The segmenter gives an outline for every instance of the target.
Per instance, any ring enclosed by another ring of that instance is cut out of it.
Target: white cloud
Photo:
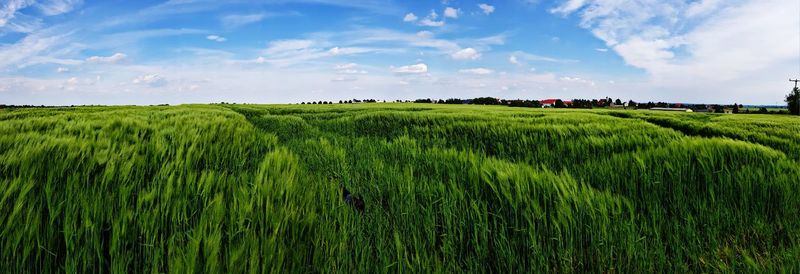
[[[222,25],[227,28],[236,28],[242,26],[247,25],[261,21],[269,15],[265,13],[258,13],[256,14],[245,14],[227,15],[220,18]]]
[[[450,7],[446,7],[443,13],[444,17],[447,18],[454,18],[454,19],[458,18],[460,11],[461,10]]]
[[[421,20],[418,21],[417,24],[423,26],[436,27],[440,27],[444,26],[445,22],[444,20],[435,21],[438,19],[439,16],[433,9],[430,14]]]
[[[595,50],[599,52],[608,52],[608,49],[606,48],[596,48]]]
[[[217,42],[225,42],[227,39],[224,37],[216,35],[208,35],[206,38],[209,40]]]
[[[482,55],[478,51],[473,48],[464,48],[452,54],[451,53],[451,58],[457,60],[475,60],[479,59]]]
[[[71,69],[64,67],[58,67],[56,70],[57,73],[62,73],[71,71],[69,70]]]
[[[102,63],[113,64],[122,61],[127,58],[127,55],[122,53],[116,53],[108,57],[102,56],[92,56],[86,59],[87,62],[92,63]]]
[[[336,70],[340,70],[353,69],[359,66],[355,63],[347,63],[345,64],[341,64],[337,65],[334,67]]]
[[[330,80],[333,82],[351,82],[358,81],[358,79],[353,77],[347,77],[339,76],[341,77],[336,77]]]
[[[418,18],[414,13],[409,13],[405,15],[403,19],[404,22],[413,22],[419,19]]]
[[[474,68],[472,69],[465,69],[459,70],[459,73],[465,74],[482,75],[488,75],[493,73],[494,71],[490,69],[482,68]]]
[[[584,0],[567,0],[561,5],[555,8],[550,10],[553,13],[560,13],[566,15],[576,11],[584,6],[586,1]]]
[[[491,5],[483,3],[482,3],[477,6],[480,8],[484,14],[488,15],[494,12],[495,11],[495,7]]]
[[[512,64],[519,65],[520,63],[518,59],[515,55],[510,55],[508,61]]]
[[[416,33],[416,36],[420,38],[427,39],[433,38],[434,34],[433,32],[427,31],[421,31]]]
[[[427,18],[431,18],[429,19],[433,20],[437,19],[439,15],[434,11],[436,10],[431,10],[431,11],[427,17]]]
[[[706,15],[714,11],[723,2],[720,0],[700,0],[690,4],[688,8],[685,13],[687,17],[694,17],[699,16]]]
[[[38,1],[34,0],[4,0],[0,2],[0,37],[8,32],[27,33],[31,33],[42,28],[45,24],[44,16],[52,16],[70,12],[83,3],[83,0],[42,0]],[[38,12],[32,12],[34,7]]]
[[[596,84],[594,81],[583,79],[584,78],[574,77],[565,76],[558,79],[564,82],[583,84],[591,86],[596,86]]]
[[[436,27],[440,27],[444,26],[445,22],[443,21],[437,21],[427,18],[425,18],[421,20],[420,19],[419,24],[423,26]]]
[[[75,85],[79,83],[79,81],[77,77],[73,77],[69,78],[66,82],[65,80],[65,83],[71,85]]]
[[[427,73],[428,71],[428,67],[427,65],[423,63],[419,63],[419,64],[404,66],[399,67],[395,68],[392,69],[392,72],[400,74],[418,74]]]
[[[292,40],[279,40],[270,42],[269,47],[264,51],[268,55],[284,55],[288,52],[294,52],[306,50],[310,48],[314,43],[314,41],[310,40],[290,39]]]
[[[565,59],[553,57],[544,56],[535,54],[528,53],[520,51],[513,52],[514,59],[520,62],[520,59],[527,61],[536,62],[540,62],[563,63],[577,63],[577,60],[569,59]]]
[[[581,26],[603,41],[629,65],[643,70],[648,73],[650,90],[665,99],[674,98],[710,98],[712,102],[721,98],[729,100],[771,102],[780,101],[786,89],[785,84],[775,79],[788,77],[790,73],[797,73],[797,65],[800,61],[796,41],[800,40],[800,32],[785,30],[796,29],[800,22],[796,11],[800,9],[800,2],[792,0],[751,0],[729,1],[699,0],[688,3],[681,1],[658,1],[642,0],[620,1],[588,0],[580,1],[571,0],[550,11],[566,15],[574,13],[580,18]],[[726,87],[724,96],[719,95],[719,86]]]
[[[334,47],[330,49],[326,52],[331,56],[346,55],[366,53],[374,51],[376,50],[371,48],[353,47]]]
[[[167,80],[163,77],[157,74],[146,74],[148,75],[143,75],[138,77],[133,80],[132,79],[132,84],[143,85],[150,87],[161,87],[166,85],[167,84]]]
[[[355,63],[347,63],[345,64],[340,64],[335,66],[334,68],[337,74],[368,74],[368,71],[362,69],[358,69],[359,65]]]
[[[39,2],[35,6],[45,15],[50,16],[62,14],[67,13],[73,10],[77,7],[83,4],[83,0],[47,0]]]

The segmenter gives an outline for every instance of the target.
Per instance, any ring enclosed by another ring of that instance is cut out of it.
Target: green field
[[[424,104],[352,104],[344,105],[214,105],[143,107],[95,107],[0,110],[0,273],[169,272],[173,273],[308,272],[364,273],[404,272],[496,273],[605,272],[636,273],[667,272],[800,272],[800,118],[774,115],[733,115],[597,110],[568,110]],[[364,199],[366,209],[361,213],[343,201],[341,185]]]

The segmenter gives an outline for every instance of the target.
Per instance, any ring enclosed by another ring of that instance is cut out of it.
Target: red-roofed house
[[[546,100],[542,100],[541,103],[542,107],[553,107],[558,99],[544,99]]]

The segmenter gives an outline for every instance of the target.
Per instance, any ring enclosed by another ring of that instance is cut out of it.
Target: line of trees
[[[339,99],[338,104],[344,104],[363,103],[374,103],[378,102],[377,100],[373,99],[353,99],[351,100],[340,100]],[[299,104],[334,104],[334,102],[332,101],[319,101],[315,102],[314,101],[310,102],[302,102]]]

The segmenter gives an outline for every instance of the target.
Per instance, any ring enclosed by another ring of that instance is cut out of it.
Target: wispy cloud
[[[224,42],[228,40],[224,37],[217,35],[209,35],[205,37],[207,38],[207,39],[212,41],[219,42]]]
[[[493,73],[494,73],[494,71],[490,69],[484,68],[474,68],[470,69],[463,69],[459,70],[459,73],[465,74],[480,75],[489,75]]]
[[[522,60],[533,62],[543,62],[560,63],[565,64],[572,63],[576,63],[580,61],[572,59],[565,59],[545,56],[534,54],[528,53],[521,51],[515,51],[510,59],[516,60],[518,64]]]
[[[86,59],[86,61],[90,63],[107,64],[113,64],[118,63],[126,59],[128,55],[121,53],[116,53],[110,56],[92,56]]]
[[[274,17],[282,15],[294,15],[299,14],[295,12],[291,12],[283,14],[279,13],[274,13],[260,12],[262,13],[240,14],[233,14],[222,16],[220,19],[222,26],[229,29],[236,28],[247,25],[259,22],[265,19],[265,18]]]
[[[78,7],[83,4],[83,0],[47,0],[39,2],[35,6],[45,15],[50,16],[62,14],[72,11]]]
[[[428,72],[428,68],[427,64],[423,63],[418,63],[420,64],[402,66],[390,69],[395,73],[400,74],[421,74],[426,73]]]
[[[451,58],[455,60],[476,60],[478,59],[483,55],[473,48],[465,48],[451,54]]]
[[[491,5],[483,3],[482,3],[478,5],[478,6],[484,14],[488,15],[494,12],[495,11],[495,7]]]

